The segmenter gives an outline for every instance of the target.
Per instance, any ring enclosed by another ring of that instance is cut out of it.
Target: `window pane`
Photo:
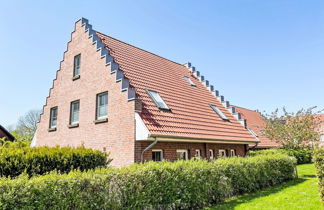
[[[160,93],[158,93],[154,91],[148,91],[149,94],[158,107],[164,109],[169,109],[165,102],[164,101],[159,94]]]
[[[153,151],[152,154],[152,160],[155,161],[162,161],[162,152],[160,151]]]
[[[184,76],[184,77],[191,86],[196,86],[196,85],[188,76]]]
[[[57,107],[53,107],[55,108],[51,108],[50,113],[50,127],[52,128],[56,127],[57,123]]]
[[[105,116],[107,116],[108,100],[108,93],[101,93],[103,94],[98,94],[97,97],[97,118],[107,117]]]
[[[218,107],[214,105],[210,105],[213,110],[224,120],[228,120],[228,119],[225,115]]]
[[[177,159],[180,160],[187,160],[187,152],[185,151],[177,151]]]
[[[72,102],[71,107],[71,121],[72,125],[74,123],[78,123],[79,121],[79,110],[80,106],[79,101],[75,101],[77,102]]]
[[[74,74],[73,72],[74,76],[80,75],[80,66],[81,58],[81,54],[80,54],[74,57]]]

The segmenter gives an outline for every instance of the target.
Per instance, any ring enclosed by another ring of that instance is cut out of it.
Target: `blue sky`
[[[191,62],[232,104],[252,109],[271,111],[278,107],[286,106],[288,110],[294,111],[312,106],[324,107],[324,1],[292,0],[277,0],[267,1],[253,0],[167,1],[158,0],[116,1],[18,1],[0,1],[0,17],[1,21],[0,34],[0,90],[1,94],[0,113],[0,124],[7,126],[15,123],[19,117],[29,110],[42,107],[58,68],[75,22],[80,17],[88,18],[94,29],[139,47],[180,63]]]

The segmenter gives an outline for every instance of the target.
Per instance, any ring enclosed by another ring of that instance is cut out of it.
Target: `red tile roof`
[[[252,129],[256,134],[257,134],[260,141],[260,142],[256,148],[263,148],[274,147],[278,147],[281,145],[273,140],[271,140],[264,136],[262,136],[262,131],[266,124],[262,116],[259,112],[240,107],[236,106],[234,106],[237,112],[241,113],[242,118],[246,120],[247,129],[248,128]]]
[[[96,33],[109,50],[110,54],[129,80],[131,85],[136,91],[137,97],[141,99],[143,103],[143,110],[141,116],[148,129],[152,135],[204,139],[224,140],[253,142],[257,141],[220,102],[185,66],[161,57],[98,32]],[[160,111],[146,92],[146,89],[157,91],[172,111],[170,112]],[[216,105],[229,118],[230,122],[225,122],[211,109],[210,104]],[[183,77],[188,76],[198,87],[192,87]]]

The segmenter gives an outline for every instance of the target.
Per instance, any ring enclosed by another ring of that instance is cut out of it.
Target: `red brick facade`
[[[112,71],[112,63],[107,64],[106,57],[102,57],[102,50],[97,50],[97,45],[88,34],[95,32],[87,29],[80,20],[76,24],[75,30],[72,34],[62,61],[43,110],[32,145],[39,146],[70,146],[74,147],[82,145],[86,147],[108,152],[113,160],[112,165],[118,167],[128,165],[141,160],[141,153],[153,141],[138,141],[136,133],[135,106],[135,100],[129,89],[129,80],[124,78],[118,79],[121,71]],[[210,139],[203,141],[196,133],[197,139],[191,141],[211,142],[215,139],[219,142],[228,141],[234,144],[198,143],[182,142],[189,140],[184,138],[175,138],[177,142],[159,142],[144,154],[144,159],[149,161],[152,157],[152,149],[163,149],[164,159],[172,161],[176,159],[176,149],[184,149],[190,152],[189,157],[194,157],[196,148],[200,150],[201,158],[210,158],[205,152],[212,148],[216,157],[220,149],[225,149],[229,156],[229,151],[233,148],[238,156],[245,156],[248,142],[254,142],[255,140],[230,113],[223,107],[231,121],[227,123],[217,117],[216,113],[210,109],[209,104],[203,104],[203,109],[207,109],[210,113],[207,117],[212,123],[205,127],[201,125],[194,127],[194,125],[183,130],[187,132],[195,132],[199,128],[201,132],[205,132],[204,137],[214,137],[215,132],[219,138]],[[146,94],[139,99],[143,101],[143,108],[142,117],[150,123],[146,124],[147,132],[152,132],[157,125],[160,130],[166,127],[159,124],[163,119],[177,119],[176,112],[180,116],[184,116],[180,110],[181,106],[173,105],[171,112],[160,112],[151,101],[149,107],[146,101],[150,100]],[[96,124],[96,95],[108,91],[108,121]],[[79,123],[77,127],[70,128],[70,109],[71,101],[80,100]],[[218,100],[200,83],[195,89],[198,96],[203,95],[209,100],[222,106]],[[81,54],[80,78],[73,79],[74,56]],[[55,129],[49,130],[50,112],[51,107],[57,107],[57,124]],[[165,116],[162,120],[148,120],[149,116]],[[174,123],[170,126],[175,132],[180,125]],[[123,57],[118,60],[114,58],[122,68]],[[187,137],[183,132],[178,132],[179,136]],[[129,52],[128,48],[123,49],[120,53]],[[118,50],[109,49],[112,54]],[[182,71],[188,71],[181,64]],[[129,47],[126,43],[119,47]],[[192,123],[192,119],[182,123]],[[202,111],[197,114],[202,114],[206,111]],[[184,76],[180,75],[182,82]],[[129,67],[136,68],[133,64]],[[149,54],[156,59],[155,55]]]

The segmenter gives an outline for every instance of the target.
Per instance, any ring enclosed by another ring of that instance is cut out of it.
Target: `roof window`
[[[225,121],[229,121],[229,120],[223,112],[215,105],[210,105],[211,108],[215,111],[217,115]]]
[[[162,109],[169,110],[169,108],[162,98],[159,94],[158,92],[151,90],[147,90],[148,93],[158,108]]]
[[[196,87],[196,85],[188,76],[184,76],[184,79],[192,86]]]

